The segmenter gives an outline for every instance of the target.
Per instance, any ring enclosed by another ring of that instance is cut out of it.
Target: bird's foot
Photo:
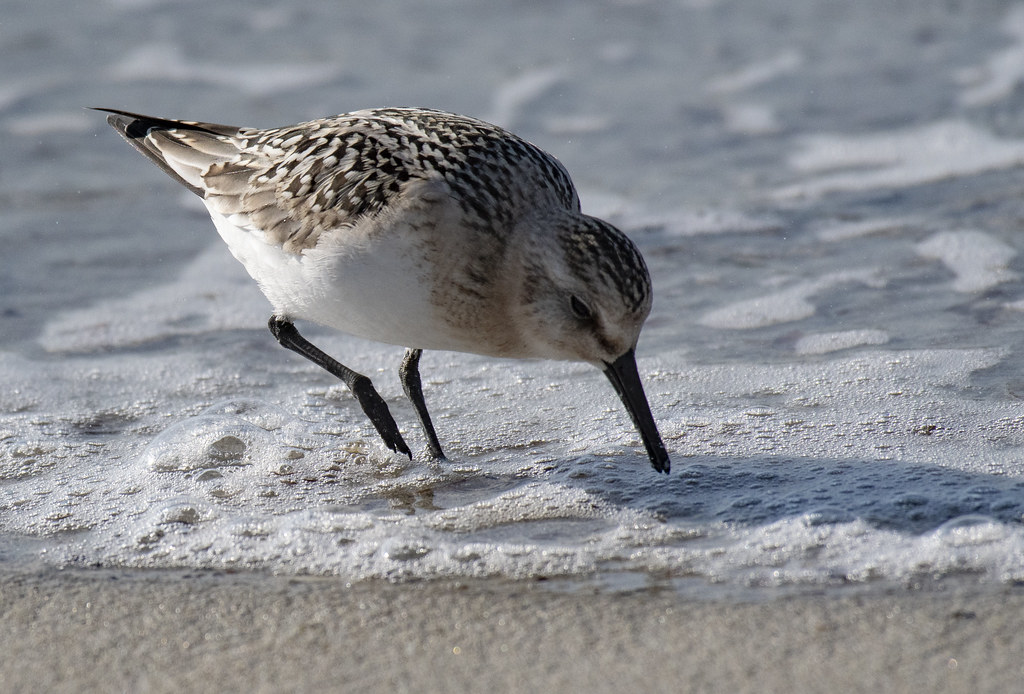
[[[412,460],[412,452],[404,440],[392,415],[386,403],[376,391],[368,377],[358,376],[351,382],[351,390],[359,402],[364,412],[373,424],[387,447],[393,451],[405,454]]]

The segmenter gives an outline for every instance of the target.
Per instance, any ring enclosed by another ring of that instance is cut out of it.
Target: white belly
[[[261,232],[238,228],[231,219],[209,210],[219,233],[234,255],[258,283],[277,315],[285,318],[309,320],[360,337],[401,346],[463,351],[468,347],[452,335],[437,307],[431,301],[431,276],[413,233],[377,233],[357,228],[339,230],[335,239],[322,238],[318,245],[299,254],[287,252],[278,245],[265,242]]]

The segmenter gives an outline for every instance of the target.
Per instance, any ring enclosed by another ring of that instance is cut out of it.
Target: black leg
[[[273,315],[269,322],[269,328],[281,345],[303,356],[345,382],[359,402],[363,410],[378,431],[384,442],[391,450],[403,453],[412,458],[410,450],[403,439],[387,405],[374,388],[370,379],[350,369],[331,357],[302,337],[291,322]]]
[[[423,395],[419,367],[419,361],[422,353],[421,349],[408,348],[406,352],[399,371],[400,378],[406,394],[413,403],[426,436],[429,455],[435,459],[444,459],[445,457],[430,418]]]

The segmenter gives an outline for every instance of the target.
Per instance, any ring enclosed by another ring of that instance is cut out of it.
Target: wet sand
[[[0,588],[0,680],[5,691],[110,692],[256,691],[451,692],[471,691],[620,692],[709,691],[732,692],[1007,692],[1019,686],[1024,648],[1024,589],[1012,588],[846,591],[744,602],[692,599],[668,590],[621,592],[553,589],[551,584],[502,581],[346,584],[340,580],[190,573],[65,572],[6,574]]]

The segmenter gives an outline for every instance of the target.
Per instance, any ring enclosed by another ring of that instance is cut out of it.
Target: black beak
[[[606,365],[605,374],[611,382],[630,415],[635,426],[640,434],[652,465],[656,471],[666,473],[670,472],[670,460],[652,415],[636,366],[634,350],[631,349],[613,362]]]

